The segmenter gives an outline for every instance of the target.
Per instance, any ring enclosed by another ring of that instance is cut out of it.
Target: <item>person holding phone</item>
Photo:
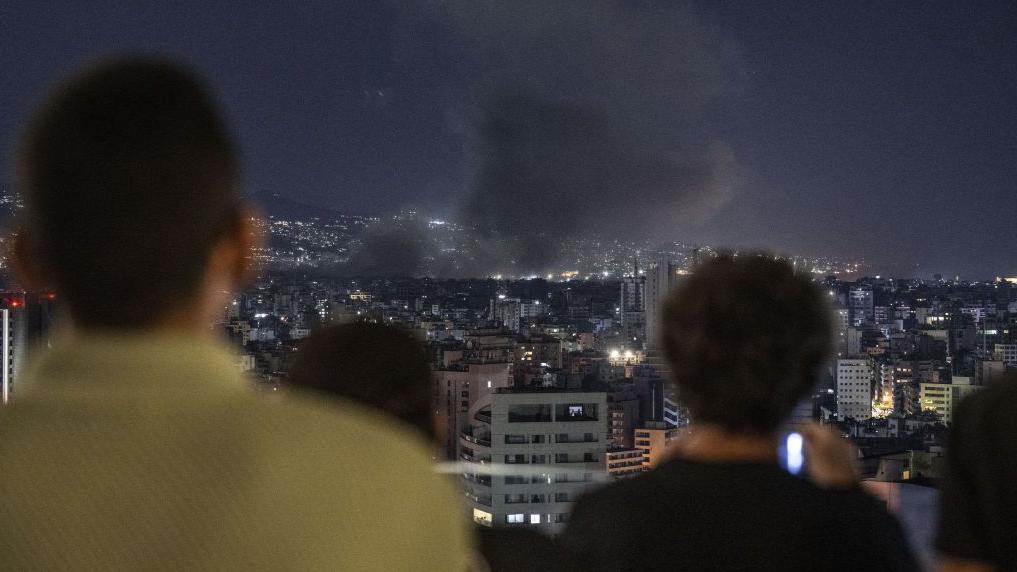
[[[791,474],[778,464],[778,450],[791,409],[812,390],[815,374],[829,354],[831,328],[829,307],[809,278],[795,274],[791,266],[768,255],[721,256],[704,263],[671,294],[662,316],[663,345],[680,398],[688,407],[694,424],[690,432],[674,444],[665,463],[639,477],[616,482],[579,500],[562,539],[585,570],[656,569],[723,570],[915,570],[919,567],[895,518],[858,486],[857,456],[849,441],[817,424],[803,428],[806,479]]]

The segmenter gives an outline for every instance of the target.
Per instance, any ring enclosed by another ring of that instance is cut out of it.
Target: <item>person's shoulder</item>
[[[579,498],[575,506],[580,515],[596,515],[602,512],[611,512],[617,519],[630,512],[641,513],[640,507],[654,504],[661,490],[667,490],[671,493],[681,494],[682,488],[675,486],[671,481],[675,480],[675,476],[660,470],[653,470],[630,477],[612,481],[590,491]]]
[[[249,402],[256,402],[262,429],[277,439],[298,443],[307,450],[339,452],[344,455],[364,455],[375,459],[400,458],[404,464],[411,465],[415,461],[426,462],[428,449],[424,438],[397,419],[351,401],[303,390],[291,389],[278,399],[263,399],[259,396],[248,396]]]
[[[1003,410],[1011,414],[1017,414],[1017,375],[1011,374],[995,380],[983,388],[966,397],[959,407],[967,411],[986,413]]]

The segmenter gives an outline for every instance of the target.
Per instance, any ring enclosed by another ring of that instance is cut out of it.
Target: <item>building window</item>
[[[507,504],[514,504],[525,503],[527,502],[525,494],[508,494],[504,495],[504,502]]]
[[[582,421],[597,421],[597,404],[557,404],[555,407],[555,419],[559,422]]]
[[[540,524],[541,522],[541,518],[540,514],[530,514],[530,524]]]
[[[505,435],[505,444],[527,444],[527,435]]]
[[[505,464],[526,464],[526,455],[522,454],[516,454],[514,455],[505,455]]]
[[[513,524],[524,523],[524,514],[519,513],[517,514],[512,514],[506,515],[506,523]]]
[[[509,406],[508,417],[508,422],[552,422],[551,410],[551,406],[547,404],[518,404]]]

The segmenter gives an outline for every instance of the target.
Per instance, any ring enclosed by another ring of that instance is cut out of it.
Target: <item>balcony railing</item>
[[[485,439],[473,436],[466,433],[461,433],[460,435],[462,439],[475,444],[487,447],[491,446],[490,438]]]
[[[489,497],[485,497],[477,496],[467,491],[463,493],[467,498],[476,503],[488,507],[492,507],[492,499]]]

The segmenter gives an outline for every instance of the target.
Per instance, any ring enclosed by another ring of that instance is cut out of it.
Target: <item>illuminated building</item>
[[[543,365],[541,366],[558,369],[562,367],[562,344],[561,340],[552,336],[539,336],[522,337],[517,339],[514,351],[516,364]]]
[[[459,435],[460,459],[472,465],[463,472],[463,485],[475,523],[488,526],[534,526],[550,532],[559,532],[564,526],[575,501],[604,475],[607,440],[604,416],[607,410],[606,394],[601,392],[574,392],[557,389],[504,388],[489,392],[469,408],[469,424]]]
[[[953,416],[953,393],[951,385],[940,383],[920,383],[920,402],[922,411],[934,411],[943,422],[948,424],[952,422]]]
[[[644,450],[639,448],[619,448],[617,449],[607,449],[605,459],[606,469],[609,476],[616,479],[628,477],[637,475],[645,471]]]
[[[644,467],[648,469],[655,467],[660,463],[668,446],[678,435],[678,429],[669,426],[662,422],[648,422],[645,426],[636,429],[634,435],[636,448],[642,451]]]

